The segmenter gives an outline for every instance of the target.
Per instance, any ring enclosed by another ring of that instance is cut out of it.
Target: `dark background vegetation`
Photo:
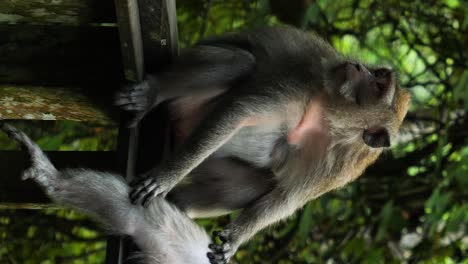
[[[358,180],[345,188],[328,194],[310,203],[288,220],[258,235],[249,243],[240,249],[234,260],[240,263],[467,263],[468,183],[468,117],[466,113],[468,106],[468,5],[464,0],[427,1],[321,0],[317,1],[307,0],[286,1],[276,0],[177,0],[181,46],[191,45],[202,37],[229,31],[235,31],[256,26],[286,23],[315,32],[327,39],[337,50],[350,57],[361,59],[371,64],[389,65],[398,71],[398,77],[402,86],[410,90],[413,96],[412,105],[398,143]],[[0,263],[103,263],[105,238],[93,222],[71,211],[50,209],[45,211],[0,211]],[[230,216],[214,219],[198,221],[210,230],[226,224]],[[79,148],[79,139],[71,145],[69,136],[62,135],[63,142],[55,137],[54,144],[64,144],[64,149]],[[44,135],[42,141],[45,147],[51,139]],[[85,144],[94,144],[92,138],[86,137]]]

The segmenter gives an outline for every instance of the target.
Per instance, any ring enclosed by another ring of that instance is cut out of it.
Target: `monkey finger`
[[[129,91],[128,94],[131,97],[144,97],[147,93],[147,91],[143,90],[131,90],[133,91]]]
[[[146,187],[151,184],[154,179],[146,179],[143,181],[136,187],[130,192],[129,196],[133,204],[134,202],[134,205],[136,201],[139,200],[139,199],[142,194],[143,193],[147,191]]]
[[[119,106],[120,106],[132,103],[129,98],[130,97],[118,95],[115,95],[114,100],[114,105]]]
[[[141,199],[141,204],[144,205],[149,202],[150,199],[160,193],[160,187],[154,180],[152,183],[142,188],[139,194],[139,198]]]
[[[127,111],[132,112],[137,112],[137,113],[142,111],[146,109],[147,108],[138,104],[132,103],[128,103],[130,104],[121,105],[120,107]]]
[[[135,189],[131,191],[129,197],[130,199],[132,204],[138,204],[138,203],[141,199],[143,197],[142,190],[140,189]]]
[[[155,188],[155,189],[149,192],[144,196],[143,195],[142,201],[141,203],[143,207],[147,208],[150,204],[154,197],[157,196],[157,192],[158,188]]]

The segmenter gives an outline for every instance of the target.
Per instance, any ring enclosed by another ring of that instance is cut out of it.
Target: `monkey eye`
[[[389,147],[390,145],[390,138],[387,129],[380,127],[372,127],[374,128],[365,129],[362,136],[364,143],[370,147],[375,148]]]

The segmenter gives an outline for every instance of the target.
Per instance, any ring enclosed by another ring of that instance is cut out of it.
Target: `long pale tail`
[[[145,263],[195,263],[209,263],[206,255],[210,241],[205,231],[198,226],[182,212],[164,199],[157,199],[146,209],[140,206],[132,205],[128,199],[129,188],[124,179],[119,175],[84,169],[70,169],[59,171],[55,168],[42,150],[24,133],[7,124],[0,124],[0,128],[27,150],[31,156],[32,166],[24,172],[22,179],[32,179],[38,183],[52,200],[60,204],[78,209],[93,216],[105,226],[112,233],[129,235],[133,237],[138,246],[142,249],[142,257]]]

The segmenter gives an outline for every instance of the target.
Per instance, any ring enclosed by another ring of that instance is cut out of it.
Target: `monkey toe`
[[[222,247],[221,245],[213,244],[215,243],[209,245],[209,247],[210,249],[216,252],[222,252],[223,250],[222,251]]]
[[[219,253],[208,252],[207,255],[208,258],[211,264],[220,264],[227,263],[227,261],[224,255],[225,254]]]

